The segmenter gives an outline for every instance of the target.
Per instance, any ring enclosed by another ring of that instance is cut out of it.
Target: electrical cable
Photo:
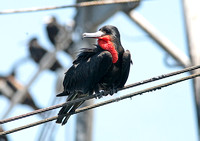
[[[84,100],[88,100],[94,98],[98,96],[98,94],[94,95],[93,95],[82,98],[67,102],[68,103],[64,103],[56,105],[41,109],[33,111],[33,112],[28,113],[20,115],[6,119],[2,120],[0,120],[0,124],[2,124],[19,119],[23,118],[37,114],[47,111],[62,107],[63,106],[64,106],[76,103],[77,102],[83,101]],[[161,75],[159,76],[153,77],[149,79],[134,83],[126,86],[122,88],[118,89],[118,91],[126,89],[137,86],[141,85],[155,81],[159,80],[176,75],[190,71],[192,71],[196,69],[199,69],[200,67],[200,65],[196,66],[189,67],[178,71],[177,71],[166,74]],[[109,94],[109,92],[105,92],[105,94]]]
[[[21,13],[34,12],[39,11],[43,11],[57,9],[69,8],[76,7],[82,7],[97,6],[103,5],[116,4],[122,4],[124,3],[135,2],[139,3],[141,1],[139,0],[110,0],[106,1],[104,0],[102,1],[95,1],[81,2],[76,4],[68,5],[60,6],[56,6],[41,8],[27,8],[16,10],[6,10],[0,11],[0,15],[6,14]]]
[[[71,115],[86,111],[91,109],[99,107],[105,105],[120,101],[128,98],[132,98],[133,96],[140,95],[145,93],[150,92],[157,90],[160,90],[162,88],[178,83],[186,80],[195,78],[200,76],[200,73],[195,73],[197,74],[188,75],[190,76],[183,77],[179,79],[165,83],[155,86],[138,91],[133,93],[127,94],[126,95],[115,98],[102,102],[92,105],[77,109],[74,113],[68,113]],[[5,135],[19,131],[25,129],[38,125],[51,121],[55,120],[59,117],[57,116],[53,116],[55,117],[52,117],[42,120],[29,124],[12,129],[7,131],[1,132],[0,131],[0,135]]]

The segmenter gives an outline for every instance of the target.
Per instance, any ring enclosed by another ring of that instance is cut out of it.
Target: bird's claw
[[[104,96],[105,96],[107,95],[103,92],[105,91],[101,91],[97,93],[95,97],[97,99],[99,99],[103,97]]]
[[[112,88],[111,87],[110,92],[111,97],[113,94],[118,92],[117,88]]]

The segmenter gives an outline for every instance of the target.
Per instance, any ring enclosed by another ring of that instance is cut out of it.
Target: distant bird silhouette
[[[25,87],[21,84],[15,79],[15,75],[14,70],[10,75],[6,76],[4,76],[0,75],[0,95],[3,95],[9,99],[13,99],[12,98],[14,95],[16,91],[21,90]],[[31,96],[31,95],[28,91],[27,94],[25,98],[25,99],[22,100],[21,104],[29,105],[31,107],[35,110],[41,109],[36,105],[36,104]]]
[[[55,48],[56,46],[56,45],[62,42],[62,43],[67,41],[65,40],[68,39],[68,43],[66,44],[69,46],[65,46],[65,47],[64,51],[68,53],[68,49],[73,43],[71,35],[72,29],[71,29],[73,25],[68,26],[71,28],[66,28],[66,27],[58,23],[56,17],[52,16],[48,16],[47,18],[46,16],[45,22],[46,26],[46,30],[48,37],[50,41],[54,46]]]
[[[48,51],[43,48],[43,47],[39,45],[37,38],[32,38],[29,43],[29,52],[32,59],[37,63],[39,63],[42,58]],[[50,67],[50,70],[55,71],[58,69],[62,68],[61,64],[56,60],[57,61],[53,64],[54,65]]]

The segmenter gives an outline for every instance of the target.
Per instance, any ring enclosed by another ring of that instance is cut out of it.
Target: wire
[[[30,116],[44,112],[65,106],[76,103],[77,102],[83,101],[84,100],[88,100],[94,98],[98,96],[98,94],[94,94],[96,95],[93,95],[82,98],[71,101],[65,103],[59,104],[45,108],[33,111],[33,112],[28,113],[20,115],[6,119],[2,120],[0,120],[0,124],[2,124],[16,120]],[[166,74],[161,75],[159,76],[153,77],[149,79],[134,83],[126,86],[122,88],[118,89],[118,91],[126,89],[137,86],[145,84],[151,82],[159,80],[176,75],[186,72],[191,71],[197,69],[199,69],[200,67],[200,65],[196,66],[189,67],[178,71],[177,71]],[[108,94],[108,92],[105,92],[105,94]]]
[[[118,90],[125,89],[133,87],[147,83],[155,81],[169,77],[177,75],[183,73],[190,71],[195,70],[200,68],[200,65],[196,65],[198,66],[194,66],[190,67],[177,71],[166,74],[163,74],[159,76],[148,79],[143,81],[137,82],[133,84],[128,85],[123,88],[122,88]]]
[[[160,90],[160,89],[177,83],[200,76],[200,73],[195,73],[197,74],[190,75],[186,77],[181,78],[176,80],[165,83],[152,87],[145,89],[132,93],[126,95],[102,102],[92,105],[88,106],[78,109],[73,113],[68,113],[71,115],[86,111],[88,110],[102,106],[116,102],[129,98],[133,98],[131,97],[139,95],[149,92],[151,92],[156,90]],[[19,127],[6,131],[2,132],[0,132],[0,135],[4,135],[12,133],[28,128],[33,127],[37,125],[38,125],[51,121],[55,120],[59,117],[58,116],[54,116],[54,117],[49,118],[36,122]]]
[[[68,5],[60,6],[56,6],[41,8],[27,8],[16,10],[6,10],[0,11],[1,16],[3,14],[21,13],[25,13],[29,12],[42,11],[46,10],[61,9],[66,8],[77,7],[81,7],[96,6],[104,5],[115,4],[119,4],[131,2],[138,2],[139,4],[140,0],[111,0],[107,1],[103,0],[105,1],[97,1],[81,2],[76,4]]]

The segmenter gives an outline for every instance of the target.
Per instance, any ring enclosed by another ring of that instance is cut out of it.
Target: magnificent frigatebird
[[[118,88],[122,88],[125,84],[127,80],[129,73],[131,61],[131,56],[128,50],[124,51],[124,49],[121,44],[120,39],[120,34],[118,30],[115,26],[108,25],[103,27],[98,31],[94,33],[84,33],[82,38],[94,38],[98,39],[98,44],[93,48],[84,48],[77,58],[73,63],[72,67],[66,72],[65,77],[63,83],[64,91],[56,96],[68,96],[67,101],[69,101],[95,93],[99,93],[100,90],[106,91],[110,91],[111,95],[116,92]],[[59,111],[58,116],[56,123],[62,123],[63,126],[71,116],[66,113],[71,113],[75,111],[84,101],[71,105],[67,106],[63,106],[61,110]]]
[[[43,47],[39,45],[37,38],[33,37],[35,38],[32,38],[29,42],[29,52],[32,59],[37,63],[39,63],[42,58],[48,51],[43,48]],[[60,68],[62,68],[61,64],[57,61],[53,64],[54,65],[50,67],[50,70],[55,71]]]

